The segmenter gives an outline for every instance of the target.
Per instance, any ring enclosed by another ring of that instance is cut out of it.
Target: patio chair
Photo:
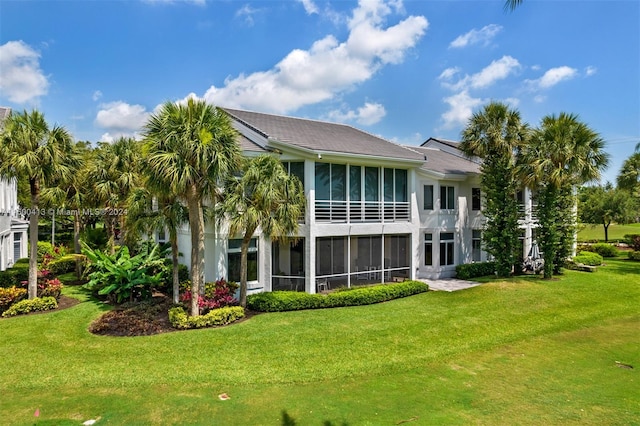
[[[317,291],[319,294],[322,290],[327,291],[330,289],[329,284],[327,279],[320,279],[318,280],[317,281]]]

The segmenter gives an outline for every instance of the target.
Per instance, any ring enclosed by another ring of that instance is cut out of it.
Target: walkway
[[[435,291],[442,291],[451,292],[471,288],[476,286],[481,285],[481,283],[470,281],[453,278],[444,278],[436,280],[426,279],[421,279],[419,280],[426,283],[429,285],[429,289]]]

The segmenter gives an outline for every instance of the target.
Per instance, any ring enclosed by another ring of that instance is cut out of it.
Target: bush
[[[572,259],[577,264],[581,263],[582,264],[592,266],[600,266],[603,262],[603,257],[597,253],[589,252],[581,252]]]
[[[640,261],[640,251],[632,251],[628,252],[628,258],[631,260]]]
[[[27,296],[27,290],[13,286],[8,288],[0,288],[0,312],[4,312],[6,310],[12,305],[17,302],[23,299]]]
[[[169,320],[174,328],[183,329],[201,328],[205,327],[226,325],[244,317],[244,309],[238,306],[226,307],[211,310],[207,314],[194,317],[188,316],[185,309],[181,307],[175,307],[169,310]]]
[[[592,246],[592,251],[599,254],[604,258],[611,257],[618,257],[618,252],[615,246],[605,243],[598,243],[593,245]]]
[[[624,235],[625,242],[635,251],[640,251],[640,234],[626,234],[628,235]]]
[[[53,245],[49,242],[43,241],[38,241],[37,244],[37,249],[38,263],[44,262],[43,261],[46,255],[53,256],[54,254],[54,249]]]
[[[70,254],[60,257],[59,259],[53,260],[47,265],[48,270],[49,270],[55,275],[61,275],[70,272],[74,272],[76,267],[76,262],[82,262],[86,259],[83,255],[75,254]]]
[[[6,288],[19,285],[23,281],[28,280],[28,265],[20,264],[13,267],[0,272],[0,288]]]
[[[81,236],[82,241],[89,247],[93,249],[102,250],[107,247],[108,239],[107,232],[105,228],[85,228]]]
[[[495,262],[481,262],[479,263],[474,263],[458,265],[456,267],[456,277],[460,279],[467,279],[484,276],[491,275],[495,274]]]
[[[25,300],[20,301],[14,304],[1,315],[4,317],[9,317],[32,312],[52,310],[57,308],[57,300],[53,297],[45,297],[43,298],[37,298]]]
[[[27,265],[27,268],[29,263],[29,258],[20,258],[22,259],[18,259],[14,264],[14,267],[18,265]]]
[[[205,297],[199,296],[198,304],[201,311],[201,313],[206,313],[210,310],[237,304],[237,300],[233,297],[239,285],[234,282],[228,282],[224,279],[220,279],[215,282],[211,282],[205,283]],[[180,297],[180,301],[187,306],[191,303],[191,281],[188,280],[181,283],[181,291],[184,287],[183,293]]]
[[[256,311],[271,312],[351,306],[367,305],[409,296],[428,291],[428,285],[422,282],[414,281],[407,281],[402,283],[374,286],[354,289],[350,291],[333,292],[326,295],[286,291],[260,293],[248,296],[247,301],[248,308]]]

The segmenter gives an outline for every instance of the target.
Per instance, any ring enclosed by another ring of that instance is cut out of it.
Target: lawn
[[[604,242],[604,238],[605,238],[603,225],[599,224],[593,225],[589,224],[585,224],[583,228],[578,231],[578,241],[585,242],[596,241],[600,241]],[[609,241],[623,240],[625,234],[640,234],[640,223],[635,223],[633,224],[622,225],[616,224],[611,224],[608,231],[608,237]]]
[[[66,288],[65,294],[81,298],[83,302],[65,311],[0,320],[0,424],[77,424],[100,417],[98,424],[314,425],[487,424],[640,424],[640,262],[610,260],[595,273],[567,272],[560,280],[546,281],[532,277],[490,282],[458,293],[432,292],[371,306],[259,315],[225,328],[179,332],[147,337],[122,338],[95,336],[86,331],[89,323],[108,308],[90,299],[77,288]],[[226,392],[232,399],[222,402],[217,396]],[[617,362],[635,367],[622,368]]]

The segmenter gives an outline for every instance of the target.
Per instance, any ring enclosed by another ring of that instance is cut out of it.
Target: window
[[[291,175],[296,176],[300,180],[304,188],[304,162],[282,162],[283,166],[287,172]]]
[[[319,276],[341,274],[347,272],[346,254],[347,252],[346,247],[347,237],[328,237],[326,238],[317,238],[316,243],[316,275]]]
[[[159,231],[158,232],[157,242],[160,244],[166,243],[167,240],[166,235],[165,229],[163,229]]]
[[[481,261],[481,234],[482,234],[481,230],[472,230],[472,261],[477,262]]]
[[[453,186],[440,186],[440,202],[441,200],[440,208],[442,209],[451,210],[455,209],[455,190]]]
[[[423,206],[424,210],[433,210],[434,206],[433,193],[434,195],[434,186],[432,185],[424,185],[423,189],[424,193],[424,199]]]
[[[472,210],[477,211],[481,210],[481,189],[479,188],[472,188]]]
[[[454,264],[454,232],[449,232],[445,233],[440,233],[440,264],[441,266]]]
[[[317,200],[321,200],[346,201],[346,166],[344,165],[324,163],[315,163],[315,176],[316,198]]]
[[[428,266],[432,266],[433,264],[433,237],[431,233],[426,233],[425,236],[425,265]]]
[[[21,241],[22,234],[20,233],[14,233],[14,260],[13,258],[14,263],[21,258],[21,252],[22,254],[21,248],[22,246]]]
[[[231,239],[228,243],[228,281],[240,282],[240,277],[241,249],[242,239]],[[252,238],[249,244],[247,259],[247,281],[256,281],[258,278],[258,255],[257,238]]]

